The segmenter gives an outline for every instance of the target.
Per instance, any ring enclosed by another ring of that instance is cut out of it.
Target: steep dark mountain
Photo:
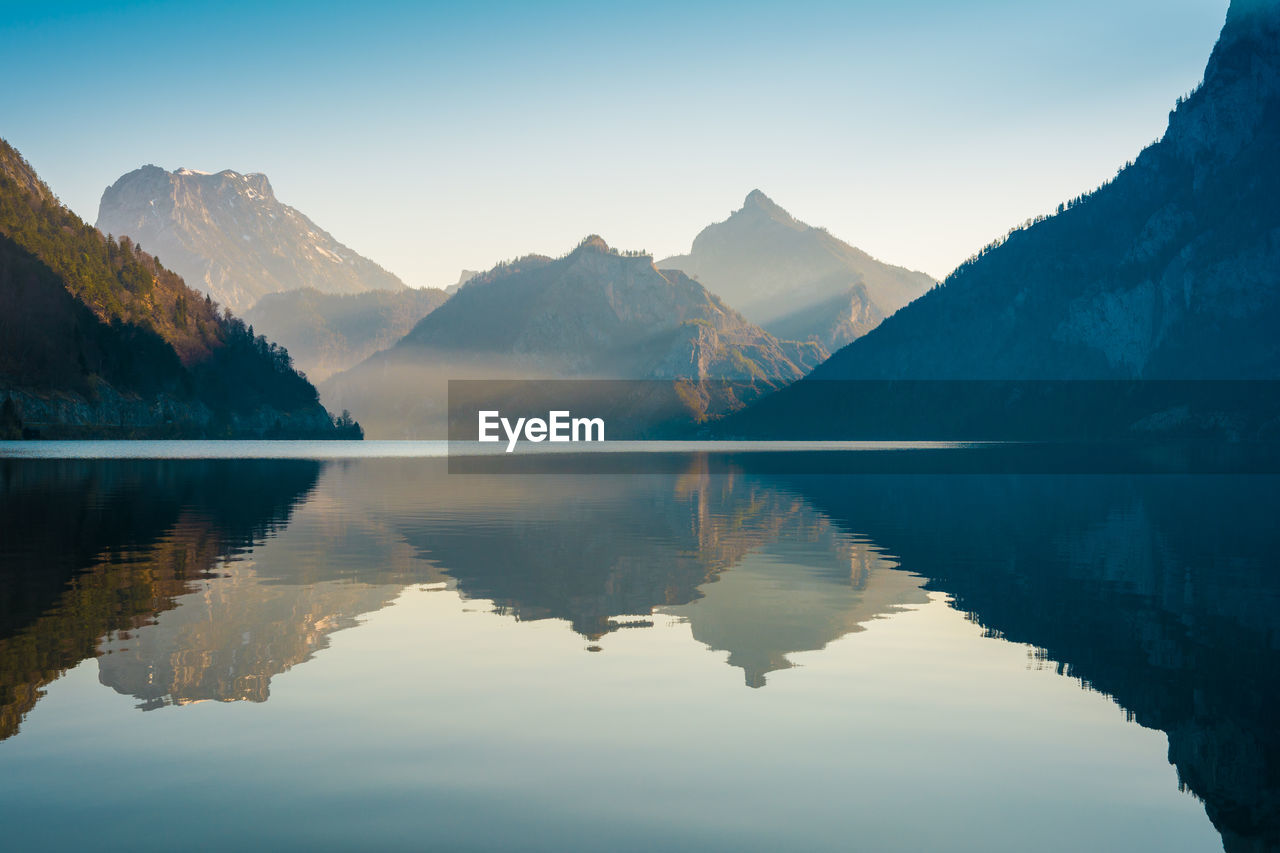
[[[287,348],[298,367],[314,382],[322,381],[335,373],[349,368],[375,353],[391,346],[408,332],[418,321],[445,302],[449,294],[437,288],[369,292],[357,294],[326,294],[312,288],[267,294],[245,314],[245,319],[257,330]]]
[[[96,226],[106,234],[128,237],[162,259],[189,283],[238,313],[246,311],[265,294],[311,287],[325,293],[356,293],[372,290],[397,290],[406,287],[398,278],[345,246],[297,210],[278,201],[266,176],[224,170],[213,175],[184,168],[171,172],[149,164],[123,176],[103,192]]]
[[[125,237],[118,242],[103,235],[62,206],[15,149],[0,140],[0,407],[0,433],[9,438],[34,432],[47,437],[111,435],[120,436],[335,435],[334,424],[318,402],[315,389],[293,369],[287,352],[264,339],[200,294]]]
[[[742,317],[692,279],[677,271],[658,271],[649,256],[618,253],[593,236],[564,258],[529,256],[473,278],[438,309],[425,317],[396,346],[323,383],[326,401],[352,410],[375,436],[393,437],[439,435],[446,379],[470,378],[603,378],[677,380],[718,379],[739,383],[732,399],[710,404],[712,412],[794,381],[826,355],[821,346],[780,341]]]
[[[1093,378],[1186,379],[1280,378],[1280,137],[1280,5],[1272,0],[1234,0],[1200,87],[1176,105],[1165,134],[1101,189],[1059,207],[1058,214],[1015,231],[953,272],[943,284],[831,358],[813,379]]]
[[[1060,206],[1057,214],[1017,229],[958,268],[946,281],[831,357],[804,380],[732,417],[718,428],[727,436],[854,438],[1125,438],[1139,433],[1255,439],[1275,438],[1280,416],[1280,232],[1280,41],[1280,2],[1234,0],[1201,85],[1172,111],[1167,132],[1104,187]],[[1255,385],[1215,380],[1257,380]]]
[[[696,236],[690,253],[661,261],[658,266],[684,271],[767,330],[782,338],[817,341],[833,351],[876,327],[883,319],[936,284],[928,275],[883,263],[821,229],[800,222],[757,189],[748,194],[743,206],[723,222],[709,226]]]

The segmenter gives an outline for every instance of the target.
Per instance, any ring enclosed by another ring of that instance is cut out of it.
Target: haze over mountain
[[[849,386],[825,386],[821,380],[910,379],[1280,379],[1280,147],[1280,5],[1270,0],[1234,0],[1201,85],[1171,111],[1167,132],[1105,186],[1060,206],[1057,214],[1014,231],[954,271],[943,284],[885,321],[880,327],[836,353],[804,382],[768,401],[733,427],[744,432],[785,419],[837,431],[847,412],[833,405]]]
[[[746,318],[782,338],[817,341],[833,351],[874,328],[886,317],[936,284],[925,274],[886,264],[838,239],[825,230],[801,223],[757,188],[747,196],[742,207],[723,222],[710,225],[696,236],[689,254],[665,259],[658,266],[682,270],[740,311]]]
[[[373,291],[357,294],[326,294],[312,288],[268,294],[245,313],[245,318],[256,330],[287,347],[297,366],[314,382],[319,382],[392,345],[407,333],[418,321],[445,302],[449,294],[437,288]]]
[[[458,280],[444,289],[449,295],[455,292],[476,276],[480,274],[480,271],[463,269],[460,273]]]
[[[265,174],[240,174],[229,169],[213,174],[183,168],[172,172],[149,164],[123,176],[103,192],[96,226],[106,234],[126,235],[163,260],[192,285],[238,313],[248,310],[266,293],[311,288],[327,293],[356,293],[374,290],[400,290],[406,286],[397,277],[345,246],[297,210],[278,201]]]
[[[0,437],[15,438],[34,430],[44,437],[113,435],[117,437],[286,436],[336,436],[332,419],[318,403],[315,389],[293,370],[287,351],[252,333],[230,313],[220,314],[217,307],[125,237],[116,242],[83,222],[60,203],[17,151],[0,139],[0,401]]]
[[[782,342],[750,322],[683,273],[673,270],[658,271],[649,255],[619,253],[594,235],[565,257],[528,256],[472,278],[439,308],[426,316],[396,345],[322,384],[326,401],[353,410],[374,436],[424,437],[430,427],[439,433],[445,380],[465,378],[605,378],[675,380],[726,379],[740,384],[746,399],[797,380],[828,354],[819,344]]]

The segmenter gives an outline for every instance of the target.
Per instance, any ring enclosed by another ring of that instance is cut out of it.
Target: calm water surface
[[[1266,476],[890,474],[793,477],[716,465],[692,451],[681,471],[629,476],[449,475],[441,444],[70,443],[0,446],[0,636],[0,820],[7,850],[202,847],[614,850],[1271,850],[1280,842],[1280,572],[1280,477]]]

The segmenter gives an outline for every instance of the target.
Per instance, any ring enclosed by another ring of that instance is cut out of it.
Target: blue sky
[[[462,268],[480,269],[527,252],[559,254],[593,231],[620,248],[645,248],[661,256],[686,251],[698,229],[727,215],[757,186],[797,216],[889,261],[940,276],[1009,227],[1101,182],[1163,131],[1174,100],[1197,83],[1224,18],[1228,0],[1078,0],[1072,3],[936,0],[757,3],[292,3],[15,3],[0,0],[0,134],[20,149],[66,203],[91,222],[103,188],[137,165],[265,172],[280,199],[415,286],[449,284]]]

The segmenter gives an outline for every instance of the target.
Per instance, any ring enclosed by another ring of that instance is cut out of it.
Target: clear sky
[[[757,186],[796,215],[880,257],[939,277],[1007,228],[1098,184],[1163,131],[1174,100],[1197,83],[1226,13],[1227,0],[846,0],[842,2],[451,3],[27,2],[0,1],[0,134],[20,150],[68,205],[92,223],[103,188],[140,164],[267,173],[279,199],[298,208],[339,239],[417,286],[451,284],[462,268],[482,269],[527,252],[560,254],[594,231],[619,248],[644,248],[661,256],[684,252],[702,226],[725,218]]]

